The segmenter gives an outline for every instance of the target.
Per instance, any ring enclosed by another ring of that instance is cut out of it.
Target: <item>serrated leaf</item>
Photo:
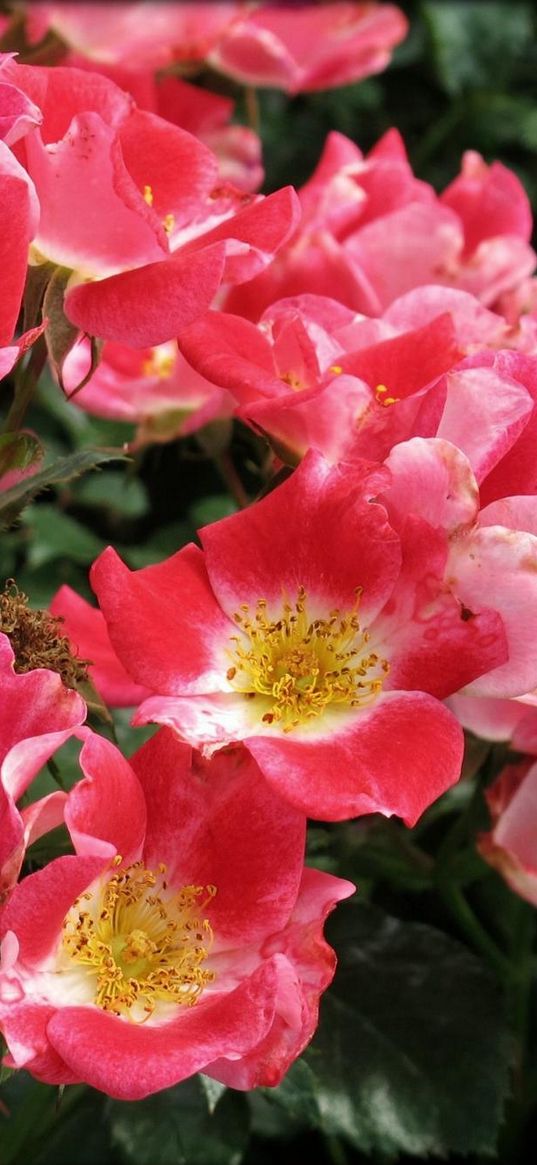
[[[211,1114],[204,1088],[198,1078],[192,1078],[175,1087],[133,1104],[114,1101],[110,1104],[109,1115],[112,1140],[121,1152],[122,1160],[131,1165],[203,1165],[240,1165],[248,1141],[249,1119],[247,1102],[242,1094],[226,1090]]]
[[[216,1106],[226,1091],[226,1086],[220,1082],[200,1073],[199,1081],[205,1096],[210,1114],[214,1112]]]
[[[334,985],[323,1000],[320,1029],[306,1056],[314,1081],[314,1091],[326,1134],[344,1136],[364,1153],[429,1155],[493,1154],[508,1084],[511,1043],[506,1024],[504,1000],[496,982],[476,957],[442,932],[424,925],[399,921],[374,908],[352,903],[340,907],[329,929],[329,938],[341,957]]]
[[[286,1113],[296,1124],[311,1128],[318,1127],[322,1121],[317,1093],[316,1078],[306,1060],[299,1060],[291,1068],[280,1085],[276,1088],[263,1090],[263,1094],[270,1103],[276,1104],[284,1109]]]
[[[15,521],[27,504],[45,489],[55,485],[64,484],[101,465],[111,461],[124,459],[124,455],[119,451],[99,449],[85,449],[58,460],[37,473],[0,493],[0,529],[6,529]]]

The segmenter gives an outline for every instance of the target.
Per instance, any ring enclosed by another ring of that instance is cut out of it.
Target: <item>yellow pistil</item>
[[[193,1006],[206,986],[215,979],[215,972],[202,968],[212,944],[212,932],[209,920],[200,916],[217,891],[214,886],[187,886],[168,896],[164,865],[155,873],[138,862],[115,872],[99,891],[85,893],[74,903],[63,924],[63,950],[72,961],[83,966],[94,979],[94,1003],[105,1010],[141,1023],[151,1016],[159,1002]],[[122,859],[115,859],[114,865],[118,866]]]
[[[281,616],[274,620],[268,617],[266,599],[258,600],[255,614],[251,615],[247,604],[233,616],[243,635],[232,637],[233,648],[228,652],[232,663],[226,675],[233,688],[250,700],[258,699],[261,722],[270,725],[275,724],[287,733],[314,720],[330,706],[362,707],[370,704],[380,691],[389,667],[389,663],[367,648],[369,633],[361,628],[357,613],[362,589],[356,589],[356,600],[353,610],[342,615],[338,609],[330,611],[327,618],[310,619],[307,609],[307,597],[304,588],[300,586],[295,604],[284,603]]]

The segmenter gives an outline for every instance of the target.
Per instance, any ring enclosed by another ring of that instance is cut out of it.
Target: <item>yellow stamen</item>
[[[290,371],[280,375],[280,380],[288,385],[295,390],[300,390],[304,387],[299,377],[296,373]]]
[[[383,406],[389,406],[397,403],[401,399],[396,397],[383,395],[389,392],[387,388],[383,383],[376,386],[375,395],[377,402]]]
[[[122,859],[117,857],[112,864],[116,869],[105,885],[94,892],[85,892],[74,903],[63,924],[63,950],[74,962],[83,966],[94,980],[96,1005],[117,1015],[126,1015],[136,1022],[143,1022],[152,1014],[160,1001],[188,1006],[194,1005],[207,984],[214,980],[215,972],[202,968],[212,944],[212,931],[208,919],[199,916],[217,892],[215,886],[185,886],[170,897],[164,876],[167,869],[161,864],[156,873],[143,867],[141,861],[119,870]]]
[[[257,697],[261,722],[270,725],[275,724],[286,733],[315,719],[331,705],[362,707],[372,702],[380,691],[389,668],[388,662],[367,649],[369,633],[361,628],[357,613],[361,590],[357,588],[354,609],[342,615],[338,609],[330,611],[327,618],[310,619],[307,610],[307,597],[304,588],[300,586],[295,604],[284,602],[281,617],[269,619],[266,599],[258,599],[255,613],[250,616],[248,604],[242,604],[234,619],[243,634],[232,637],[232,648],[227,651],[232,663],[226,675],[233,688],[251,700]]]
[[[175,225],[175,217],[172,213],[167,213],[162,221],[164,229],[167,235],[171,234],[174,229]]]
[[[144,185],[143,197],[145,201],[149,206],[153,206],[153,191],[151,185]]]
[[[336,375],[342,374],[343,370],[342,366],[336,365],[332,365],[329,369],[330,372]]]
[[[174,370],[176,361],[176,350],[171,351],[170,346],[167,344],[152,349],[150,356],[142,361],[141,366],[141,372],[143,376],[152,377],[157,377],[163,380],[170,378]]]

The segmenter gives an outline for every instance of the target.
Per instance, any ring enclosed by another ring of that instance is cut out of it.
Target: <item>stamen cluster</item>
[[[209,920],[199,916],[216,892],[216,887],[185,886],[172,896],[166,897],[165,867],[161,864],[157,874],[137,862],[112,876],[99,894],[88,890],[76,900],[65,920],[63,928],[63,950],[74,962],[86,967],[96,980],[94,1004],[117,1015],[127,1014],[134,1022],[149,1019],[160,1001],[190,1006],[195,1004],[206,985],[215,979],[214,972],[203,967],[212,943],[212,932]]]
[[[284,603],[282,616],[274,621],[267,615],[267,599],[258,599],[255,616],[250,617],[248,604],[243,604],[234,618],[244,635],[231,637],[234,646],[230,654],[234,664],[227,670],[227,677],[235,689],[251,699],[263,696],[266,706],[261,719],[267,725],[277,724],[286,733],[320,716],[330,704],[364,707],[379,694],[389,667],[388,661],[367,650],[369,632],[362,629],[357,613],[360,597],[360,587],[356,592],[355,609],[342,615],[337,607],[325,618],[311,619],[307,609],[307,596],[304,587],[299,587],[296,604]]]

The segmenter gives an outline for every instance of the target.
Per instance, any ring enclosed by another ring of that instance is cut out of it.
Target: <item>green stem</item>
[[[256,89],[251,86],[247,86],[245,90],[245,100],[247,119],[250,127],[258,136],[260,133],[260,127],[261,123],[259,101]]]
[[[529,904],[520,899],[517,904],[518,915],[513,933],[512,950],[512,958],[514,979],[511,1003],[512,1021],[517,1040],[517,1055],[515,1067],[515,1091],[521,1094],[523,1086],[522,1078],[527,1048],[529,1012],[531,995],[533,971],[533,946],[535,934],[535,911]]]
[[[29,359],[25,366],[20,365],[17,373],[13,400],[2,428],[2,433],[9,433],[18,431],[21,427],[47,359],[47,350],[44,337],[40,336],[35,343],[31,351]],[[3,470],[0,457],[0,472]]]
[[[344,1147],[340,1139],[334,1136],[324,1135],[324,1142],[328,1157],[332,1165],[348,1165],[348,1157]]]
[[[215,465],[220,475],[230,494],[240,509],[244,509],[249,506],[250,500],[245,490],[241,480],[236,470],[229,452],[227,451],[213,455]]]
[[[55,782],[63,792],[67,791],[66,787],[57,764],[53,758],[48,758],[47,767],[52,777]]]
[[[485,958],[489,964],[503,980],[513,981],[513,970],[510,961],[500,950],[479,921],[459,888],[454,884],[443,877],[438,877],[437,882],[438,891],[445,905],[474,950]]]

